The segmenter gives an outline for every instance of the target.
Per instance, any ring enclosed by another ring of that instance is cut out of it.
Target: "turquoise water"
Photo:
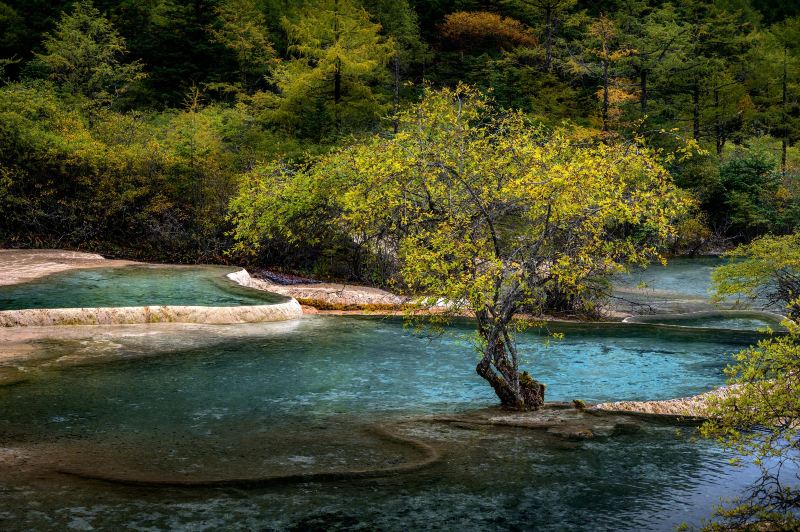
[[[613,281],[614,291],[611,303],[616,309],[633,314],[668,313],[680,313],[713,310],[717,308],[761,308],[765,304],[761,301],[737,301],[734,297],[714,304],[711,280],[712,273],[715,268],[725,263],[726,259],[715,257],[698,257],[694,258],[671,258],[667,265],[655,264],[643,269],[634,269],[630,273],[617,276]]]
[[[257,305],[276,303],[285,300],[281,296],[243,287],[226,278],[226,274],[236,270],[232,268],[209,266],[154,266],[139,265],[119,268],[107,268],[76,270],[55,274],[27,283],[0,287],[0,310],[43,308],[68,308],[178,305],[224,306]]]
[[[775,330],[780,328],[780,323],[776,320],[769,320],[754,318],[719,318],[708,317],[706,318],[697,318],[675,319],[666,320],[660,323],[677,326],[703,328],[737,330],[750,330],[755,331],[769,328]]]
[[[649,290],[702,298],[710,297],[711,279],[711,274],[714,268],[724,264],[727,260],[717,257],[697,257],[695,258],[675,258],[669,259],[667,266],[656,264],[644,269],[634,270],[629,274],[622,276],[618,279],[618,284],[623,287],[630,288],[641,288]]]
[[[378,441],[365,430],[372,423],[393,423],[440,449],[444,458],[430,468],[396,477],[303,484],[247,490],[218,488],[127,488],[38,471],[36,475],[15,474],[0,482],[0,525],[5,529],[50,529],[89,525],[106,528],[237,529],[553,529],[670,529],[684,520],[697,524],[721,498],[743,488],[753,471],[733,469],[717,446],[689,439],[693,429],[644,423],[639,433],[578,442],[566,441],[540,431],[451,425],[424,421],[432,415],[458,413],[496,404],[491,390],[474,373],[475,358],[466,343],[469,327],[454,328],[448,336],[431,338],[406,331],[399,320],[340,317],[308,317],[292,323],[219,327],[129,328],[104,347],[99,359],[91,341],[52,340],[39,344],[40,361],[25,368],[28,381],[0,388],[0,447],[32,452],[31,464],[56,462],[68,469],[211,477],[399,463],[412,459],[407,449]],[[729,354],[755,339],[751,334],[699,334],[641,325],[562,325],[565,339],[557,342],[530,331],[519,338],[526,368],[548,385],[548,399],[589,401],[668,398],[701,392],[721,384]]]

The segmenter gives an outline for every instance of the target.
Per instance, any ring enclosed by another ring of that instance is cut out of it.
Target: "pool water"
[[[640,288],[660,293],[672,293],[691,297],[706,298],[711,297],[711,276],[713,269],[726,263],[726,259],[718,257],[697,257],[695,258],[673,258],[669,260],[666,266],[655,264],[643,269],[637,269],[626,275],[620,276],[618,280],[619,286],[629,288]]]
[[[221,529],[553,529],[670,529],[684,521],[698,524],[723,497],[741,490],[755,472],[733,468],[716,445],[691,439],[693,428],[642,422],[638,433],[581,441],[562,440],[544,431],[446,424],[429,418],[493,406],[497,398],[473,370],[477,359],[470,349],[468,324],[453,327],[446,336],[430,337],[407,330],[397,318],[307,317],[296,322],[226,326],[128,327],[104,337],[41,341],[38,358],[23,368],[27,380],[0,388],[0,450],[25,455],[35,473],[0,474],[0,525],[3,529],[122,528]],[[666,330],[650,325],[553,325],[566,335],[560,342],[534,330],[519,337],[525,368],[548,385],[548,400],[586,400],[664,399],[702,392],[722,384],[729,355],[755,340],[753,335]],[[409,448],[376,439],[367,429],[375,423],[391,425],[440,449],[443,459],[428,469],[386,478],[305,483],[245,490],[230,488],[134,488],[86,480],[52,472],[58,470],[146,476],[219,477],[398,464],[415,458]]]
[[[241,286],[225,277],[236,269],[216,266],[172,266],[136,265],[124,267],[76,270],[54,274],[35,281],[16,285],[0,286],[0,310],[55,308],[82,308],[171,305],[229,306],[273,304],[284,301],[282,296]]]
[[[681,313],[714,310],[720,308],[729,309],[766,308],[767,302],[759,300],[742,300],[732,297],[714,302],[711,278],[714,269],[726,263],[728,259],[717,257],[696,257],[694,258],[671,258],[666,266],[657,263],[644,268],[637,268],[626,274],[616,276],[613,280],[612,306],[618,310],[632,314],[669,313]],[[779,313],[783,309],[771,309]]]

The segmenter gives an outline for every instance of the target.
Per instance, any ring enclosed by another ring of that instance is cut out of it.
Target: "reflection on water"
[[[41,355],[35,363],[20,366],[28,380],[0,388],[0,524],[5,529],[81,527],[219,529],[328,528],[607,529],[668,529],[683,521],[698,523],[721,497],[737,493],[753,472],[732,469],[718,447],[691,440],[693,428],[644,423],[637,433],[574,441],[543,431],[431,421],[429,416],[456,413],[495,404],[491,391],[474,373],[475,360],[466,342],[468,326],[433,340],[407,332],[398,320],[315,317],[288,324],[122,328],[90,340],[75,337],[37,343]],[[647,325],[592,326],[565,325],[566,339],[558,343],[532,332],[522,338],[525,366],[548,385],[548,399],[589,401],[668,398],[705,391],[722,383],[727,356],[754,337],[663,330]],[[413,448],[376,438],[368,429],[376,423],[436,446],[443,458],[428,469],[386,478],[298,484],[246,490],[230,488],[135,488],[84,480],[55,472],[61,470],[101,471],[108,476],[128,474],[215,477],[363,467],[389,467],[416,459]]]
[[[138,265],[118,268],[104,268],[66,271],[23,284],[0,286],[0,310],[9,310],[47,308],[69,308],[180,305],[224,306],[259,305],[281,302],[286,299],[278,295],[243,287],[224,277],[236,268],[209,266],[161,266]]]

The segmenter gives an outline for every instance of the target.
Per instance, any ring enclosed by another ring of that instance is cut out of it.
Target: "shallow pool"
[[[137,265],[124,267],[75,270],[55,274],[30,282],[16,285],[0,286],[0,310],[144,306],[171,305],[227,306],[260,305],[282,302],[286,299],[278,295],[243,287],[225,277],[236,269],[217,266],[174,266]]]
[[[734,297],[729,297],[722,301],[714,302],[712,289],[711,276],[714,269],[724,264],[728,259],[717,257],[695,257],[693,258],[671,258],[665,267],[659,263],[643,268],[635,268],[629,273],[616,276],[613,280],[613,293],[610,302],[614,308],[631,314],[670,313],[681,313],[713,310],[719,308],[731,309],[764,308],[767,302],[761,301],[740,300]],[[779,312],[783,309],[771,309]]]
[[[227,326],[129,327],[103,337],[41,341],[37,359],[23,368],[27,380],[0,389],[0,447],[9,456],[25,457],[32,473],[16,465],[0,484],[0,524],[5,529],[82,527],[207,529],[234,528],[261,529],[530,529],[669,529],[684,521],[697,524],[721,498],[741,489],[754,472],[733,469],[716,445],[691,440],[692,428],[644,423],[638,433],[583,441],[563,440],[543,431],[445,424],[429,419],[496,404],[490,388],[474,374],[475,356],[470,351],[468,326],[456,327],[445,337],[414,335],[397,319],[309,317],[290,323]],[[532,331],[520,337],[526,368],[548,385],[548,399],[590,401],[670,398],[705,391],[722,383],[729,354],[754,340],[753,336],[663,330],[651,325],[564,325],[565,339],[559,342]],[[375,423],[396,425],[404,433],[424,440],[441,451],[442,459],[430,468],[387,478],[305,483],[257,489],[211,488],[134,488],[80,479],[54,472],[58,470],[127,474],[215,477],[394,464],[413,459],[408,448],[376,439],[367,429]]]

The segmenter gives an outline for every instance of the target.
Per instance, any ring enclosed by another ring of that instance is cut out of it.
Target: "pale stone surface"
[[[394,305],[398,306],[408,302],[408,298],[403,297],[378,288],[347,284],[322,283],[312,284],[278,285],[265,280],[250,278],[248,286],[299,299],[320,301],[331,305],[340,306],[363,305]]]
[[[623,401],[602,403],[595,405],[594,409],[612,412],[630,412],[644,414],[678,416],[704,418],[708,415],[709,400],[718,397],[726,397],[732,392],[730,387],[722,387],[694,396],[658,401]]]
[[[295,319],[302,316],[302,308],[295,299],[278,304],[229,307],[181,306],[159,306],[137,307],[36,309],[0,311],[0,327],[75,325],[96,325],[150,323],[203,323],[208,324],[253,323]]]
[[[113,267],[137,264],[133,261],[104,259],[101,255],[96,254],[61,250],[11,250],[1,249],[0,254],[0,285],[16,284],[32,280],[52,274],[73,269],[79,269],[105,267]]]
[[[0,311],[0,327],[75,325],[134,324],[141,323],[203,323],[207,324],[252,323],[297,319],[302,316],[302,308],[295,299],[277,304],[228,307],[188,306],[157,306],[135,307],[33,309]],[[55,273],[72,269],[104,267],[118,267],[137,263],[129,261],[108,260],[99,255],[59,250],[0,250],[0,285],[21,283]],[[232,281],[255,288],[247,271],[241,270],[228,275]]]

